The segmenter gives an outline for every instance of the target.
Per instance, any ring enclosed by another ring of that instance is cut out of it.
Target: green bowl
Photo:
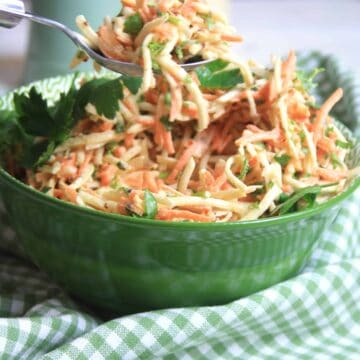
[[[249,222],[204,224],[196,223],[175,223],[133,218],[86,209],[52,198],[30,188],[0,169],[0,190],[10,221],[26,251],[36,264],[73,295],[88,303],[118,314],[123,314],[170,307],[194,306],[223,304],[263,289],[293,276],[304,266],[322,232],[333,222],[337,215],[342,202],[351,195],[360,184],[360,177],[352,181],[346,191],[313,209],[280,217],[264,219]],[[37,88],[50,99],[54,99],[59,92],[69,86],[72,78],[67,76],[49,79],[36,83]],[[358,165],[360,147],[358,143],[348,160],[350,166]],[[12,109],[12,93],[0,100],[0,108]],[[25,87],[17,91],[27,91]]]

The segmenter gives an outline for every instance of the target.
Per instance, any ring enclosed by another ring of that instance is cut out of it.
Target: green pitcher
[[[69,64],[76,51],[76,47],[65,35],[58,31],[36,24],[31,24],[31,30],[28,55],[23,80],[25,83],[35,80],[56,75],[67,73],[70,71]],[[31,4],[32,10],[35,14],[41,15],[61,22],[73,29],[76,29],[75,19],[77,15],[83,14],[95,29],[102,23],[105,14],[112,15],[118,13],[120,8],[120,0],[108,0],[104,1],[88,0],[32,0]],[[91,62],[80,67],[81,70],[91,69]]]

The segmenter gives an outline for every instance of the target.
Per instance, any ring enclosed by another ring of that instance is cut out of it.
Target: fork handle
[[[22,16],[26,13],[24,1],[18,0],[0,0],[0,27],[11,28],[15,27],[21,22]]]

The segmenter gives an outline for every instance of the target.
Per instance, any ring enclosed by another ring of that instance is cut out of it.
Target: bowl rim
[[[310,209],[279,216],[270,217],[247,221],[213,222],[206,223],[198,222],[183,222],[167,221],[134,217],[113,213],[109,213],[95,209],[82,207],[50,196],[39,191],[22,182],[11,175],[0,165],[0,182],[4,181],[14,188],[34,198],[39,201],[47,203],[52,206],[59,207],[77,213],[94,217],[99,217],[105,220],[109,220],[126,223],[139,226],[155,226],[165,228],[178,228],[182,230],[206,230],[206,228],[217,230],[238,227],[240,229],[249,229],[279,225],[315,216],[341,203],[353,194],[360,185],[360,176],[356,176],[350,183],[344,191],[326,201]],[[41,85],[45,81],[60,79],[69,79],[75,75],[70,73],[47,78],[35,81],[12,90],[0,97],[0,101],[5,99],[15,93],[25,91],[31,86]],[[98,74],[91,72],[78,72],[76,77],[85,76],[101,76],[108,77],[112,74],[105,72]],[[349,133],[352,137],[352,133],[344,124],[340,123]],[[353,138],[357,143],[359,139]]]

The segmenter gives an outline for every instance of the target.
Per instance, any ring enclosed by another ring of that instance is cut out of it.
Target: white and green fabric
[[[108,320],[94,313],[83,304],[76,303],[24,257],[12,231],[6,225],[6,214],[2,215],[2,231],[0,259],[0,359],[86,360],[117,359],[305,359],[360,359],[360,189],[345,204],[331,227],[324,232],[308,264],[298,276],[258,293],[223,306],[170,309],[133,315],[117,319]],[[333,58],[312,53],[303,59],[305,65],[324,66],[332,70],[321,79],[320,95],[325,94],[341,84],[347,92],[348,102],[345,108],[337,110],[338,117],[359,134],[359,106],[355,103],[357,86],[342,73],[341,68]]]

